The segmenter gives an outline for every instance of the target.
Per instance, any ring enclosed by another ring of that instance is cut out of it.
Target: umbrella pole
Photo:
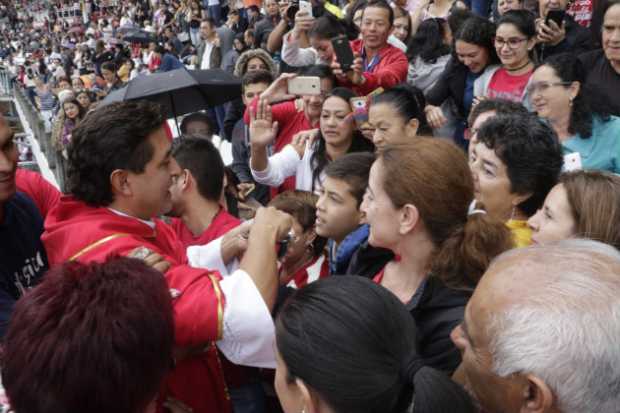
[[[176,109],[174,104],[174,100],[172,96],[172,93],[168,93],[170,100],[171,107],[173,114],[177,131],[179,135],[180,138],[181,136],[181,132],[178,124],[177,115]]]

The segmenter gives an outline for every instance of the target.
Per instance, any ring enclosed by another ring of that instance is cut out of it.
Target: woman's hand
[[[552,46],[555,46],[562,42],[565,39],[566,35],[565,23],[563,21],[561,27],[554,21],[550,20],[548,26],[543,19],[539,19],[537,23],[537,32],[538,30],[537,38],[538,42],[548,44]]]
[[[291,146],[295,149],[301,158],[305,152],[306,145],[310,142],[311,143],[318,137],[319,129],[311,129],[313,130],[303,131],[298,133],[294,135],[291,142]]]
[[[427,121],[432,128],[435,129],[440,128],[446,124],[447,120],[442,111],[440,107],[438,107],[431,105],[427,105],[424,110],[427,118]]]
[[[267,101],[261,97],[256,108],[256,112],[251,111],[250,116],[250,126],[249,130],[250,136],[250,141],[252,146],[266,147],[274,141],[278,130],[278,122],[273,122],[271,108]]]

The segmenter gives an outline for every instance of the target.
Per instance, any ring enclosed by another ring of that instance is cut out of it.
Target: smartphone
[[[307,13],[309,17],[313,17],[312,5],[311,3],[306,1],[300,0],[299,5],[299,11],[301,12],[305,12]]]
[[[321,94],[321,83],[319,77],[309,76],[308,77],[300,76],[288,80],[288,93],[295,95],[317,95]]]
[[[296,13],[300,10],[300,1],[298,0],[292,0],[290,3],[286,12],[287,16],[290,21],[294,21]]]
[[[354,60],[354,56],[348,39],[346,35],[341,35],[330,39],[339,64],[344,72],[349,71],[353,64]]]
[[[557,27],[561,27],[565,17],[565,10],[549,10],[546,17],[545,23],[548,27],[550,21],[553,21],[559,26]]]

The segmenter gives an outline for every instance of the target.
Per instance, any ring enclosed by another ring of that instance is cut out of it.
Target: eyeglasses
[[[527,91],[530,96],[537,92],[540,93],[544,93],[549,90],[549,88],[556,86],[568,86],[573,82],[550,82],[543,81],[539,82],[533,82],[527,87]]]
[[[510,49],[514,49],[518,48],[521,43],[527,40],[527,38],[513,38],[505,39],[497,37],[494,40],[494,42],[495,46],[500,49],[505,45],[507,44]]]

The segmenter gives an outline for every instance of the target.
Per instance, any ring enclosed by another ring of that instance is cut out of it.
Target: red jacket
[[[67,261],[92,262],[102,262],[114,255],[128,255],[135,247],[143,246],[164,256],[172,267],[164,274],[169,288],[174,291],[173,304],[175,327],[175,348],[205,349],[179,361],[167,376],[162,397],[171,396],[192,408],[195,413],[232,412],[214,342],[221,338],[225,298],[219,286],[220,276],[217,272],[188,267],[184,248],[170,227],[161,220],[153,220],[154,228],[135,218],[119,215],[104,207],[91,207],[71,196],[63,196],[54,208],[48,213],[45,223],[45,231],[41,238],[45,246],[51,266]]]
[[[348,80],[339,79],[339,85],[350,88],[356,93],[361,96],[365,96],[374,90],[380,87],[387,89],[406,81],[408,69],[408,59],[403,51],[391,45],[387,44],[384,48],[379,51],[379,62],[372,67],[370,71],[365,71],[363,74],[366,80],[362,85],[355,86]],[[363,49],[363,39],[358,39],[350,42],[353,52],[362,55]]]

